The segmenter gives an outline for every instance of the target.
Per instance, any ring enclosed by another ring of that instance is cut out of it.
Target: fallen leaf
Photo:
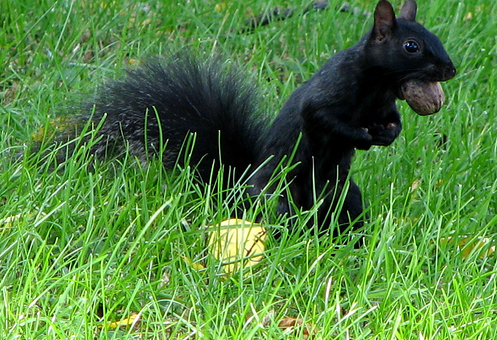
[[[442,245],[452,244],[450,243],[456,242],[457,247],[461,252],[461,257],[466,258],[473,252],[480,252],[479,258],[482,259],[491,255],[495,252],[495,245],[489,246],[490,239],[485,237],[476,237],[478,238],[463,236],[456,239],[450,236],[439,239]]]
[[[252,303],[250,304],[253,314],[246,319],[247,324],[254,322],[258,322],[262,328],[266,328],[267,327],[273,322],[274,322],[275,316],[276,314],[274,310],[271,310],[267,311],[265,315],[261,318],[259,314],[256,310]]]
[[[218,12],[219,12],[225,9],[226,7],[226,3],[227,2],[223,1],[222,2],[215,5],[215,11]]]
[[[181,256],[183,260],[186,264],[191,266],[194,270],[199,271],[206,268],[205,267],[203,264],[197,262],[193,262],[189,257],[185,256]]]
[[[132,327],[136,325],[140,320],[140,315],[137,313],[133,313],[127,318],[123,319],[119,321],[110,322],[106,324],[102,325],[102,328],[109,329],[116,329],[122,327]]]
[[[22,217],[22,214],[16,214],[18,215],[14,215],[6,217],[2,219],[0,219],[0,228],[8,228],[12,227],[14,222]]]
[[[414,180],[410,187],[411,191],[415,191],[419,188],[421,183],[421,179],[418,179]]]
[[[282,319],[278,325],[278,327],[282,328],[289,332],[293,332],[299,327],[303,325],[304,329],[303,327],[302,334],[304,339],[308,339],[313,334],[311,325],[308,323],[304,324],[304,320],[301,318],[286,317]]]

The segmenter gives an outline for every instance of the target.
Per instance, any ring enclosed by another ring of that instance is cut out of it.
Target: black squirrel
[[[292,158],[295,167],[286,175],[293,203],[297,208],[310,209],[319,195],[323,200],[318,212],[319,229],[323,231],[330,229],[331,217],[344,187],[349,184],[338,219],[341,232],[352,223],[354,228],[361,226],[362,200],[359,188],[349,177],[350,164],[356,148],[366,150],[374,145],[389,146],[401,132],[401,119],[395,103],[396,99],[406,99],[407,94],[402,92],[406,82],[413,80],[423,83],[444,81],[454,77],[456,70],[448,55],[437,37],[415,21],[417,6],[414,0],[406,0],[397,19],[391,4],[385,0],[379,0],[374,13],[374,26],[357,44],[336,54],[310,79],[294,91],[272,123],[261,115],[258,92],[240,71],[217,60],[201,60],[181,53],[170,60],[152,60],[138,68],[129,71],[124,79],[107,83],[86,108],[86,120],[90,111],[94,122],[104,120],[97,134],[103,138],[94,145],[93,150],[97,155],[128,152],[144,160],[148,155],[160,152],[164,165],[171,168],[176,162],[186,136],[195,132],[195,143],[189,163],[196,165],[200,177],[208,181],[212,170],[236,168],[239,175],[248,168],[257,170],[249,175],[249,195],[271,194],[275,187],[269,181],[284,159]],[[279,214],[292,213],[288,197],[280,197],[277,209]]]

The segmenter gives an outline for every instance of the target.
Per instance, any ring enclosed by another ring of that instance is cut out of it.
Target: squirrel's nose
[[[448,80],[452,78],[456,75],[457,72],[455,67],[451,60],[449,60],[444,69],[443,74],[442,73],[443,79],[441,80],[445,81]]]

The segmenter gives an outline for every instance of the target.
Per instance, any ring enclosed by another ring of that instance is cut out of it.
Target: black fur
[[[169,60],[159,59],[149,61],[141,67],[127,72],[127,77],[121,81],[115,81],[105,85],[99,92],[97,98],[88,104],[85,111],[89,112],[93,111],[93,120],[97,123],[104,119],[104,123],[98,132],[103,138],[94,146],[94,152],[99,156],[118,156],[127,151],[145,162],[149,155],[166,150],[161,156],[165,165],[170,168],[176,163],[186,137],[191,133],[196,133],[196,142],[189,162],[196,164],[201,178],[208,179],[212,171],[212,163],[215,159],[215,169],[219,169],[221,162],[240,169],[246,169],[248,164],[255,164],[258,160],[261,144],[260,137],[267,124],[260,116],[259,94],[238,69],[222,63],[218,60],[201,61],[183,53]]]
[[[372,145],[389,146],[401,132],[401,120],[395,104],[401,83],[413,78],[434,81],[448,80],[455,75],[455,68],[437,37],[415,21],[416,3],[412,0],[407,0],[397,20],[389,1],[381,0],[376,7],[374,27],[356,45],[335,55],[309,80],[294,92],[284,106],[266,135],[261,161],[275,154],[269,165],[255,175],[253,193],[258,192],[264,187],[282,156],[289,155],[300,132],[303,136],[294,161],[301,163],[292,174],[291,190],[293,199],[297,206],[308,209],[314,204],[312,193],[314,187],[317,194],[324,191],[325,202],[320,210],[319,217],[321,229],[328,229],[330,210],[334,210],[338,196],[349,175],[350,164],[355,148],[368,150]],[[349,221],[357,220],[362,212],[361,193],[352,180],[339,221],[340,225],[347,225]],[[417,54],[408,53],[403,46],[406,41],[414,41],[422,48]],[[291,208],[282,201],[278,209],[280,213],[288,212]],[[357,221],[355,227],[361,226],[363,222]]]
[[[253,169],[266,162],[250,179],[250,194],[271,193],[274,189],[267,184],[283,158],[291,155],[300,139],[293,161],[297,165],[288,176],[292,198],[298,208],[309,209],[315,202],[315,193],[323,196],[324,202],[319,211],[319,223],[323,231],[328,229],[331,221],[330,214],[336,208],[337,200],[348,180],[351,160],[355,149],[368,149],[374,145],[386,146],[391,144],[401,132],[401,120],[395,104],[401,84],[412,78],[434,81],[448,80],[455,75],[455,68],[437,37],[415,22],[416,4],[413,0],[407,0],[398,19],[394,13],[389,1],[381,0],[376,7],[373,28],[356,45],[333,56],[315,75],[292,94],[272,124],[260,115],[260,96],[242,73],[217,61],[201,61],[182,54],[170,61],[152,61],[137,69],[129,72],[126,78],[106,85],[91,105],[95,105],[93,120],[98,120],[107,115],[99,134],[105,137],[93,149],[98,154],[107,154],[112,150],[118,153],[125,151],[123,140],[127,142],[130,152],[142,158],[151,152],[158,152],[167,141],[167,147],[163,159],[166,166],[173,166],[186,136],[191,132],[196,133],[196,142],[191,162],[198,165],[201,178],[209,179],[213,161],[218,168],[220,162],[243,171],[251,165]],[[355,220],[355,228],[363,224],[359,219],[362,212],[361,193],[356,184],[351,181],[338,222],[344,227]],[[279,214],[291,212],[287,198],[283,196],[278,207]],[[413,54],[413,42],[420,48]],[[406,50],[406,41],[411,45],[410,51]]]

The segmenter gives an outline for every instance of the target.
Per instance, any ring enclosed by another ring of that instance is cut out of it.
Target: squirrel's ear
[[[417,10],[417,5],[415,1],[413,0],[406,0],[400,11],[399,17],[411,21],[415,21]]]
[[[396,20],[394,11],[392,5],[386,0],[380,0],[377,5],[374,14],[374,25],[372,34],[374,39],[378,41],[381,41],[391,36],[392,32],[396,26]]]

